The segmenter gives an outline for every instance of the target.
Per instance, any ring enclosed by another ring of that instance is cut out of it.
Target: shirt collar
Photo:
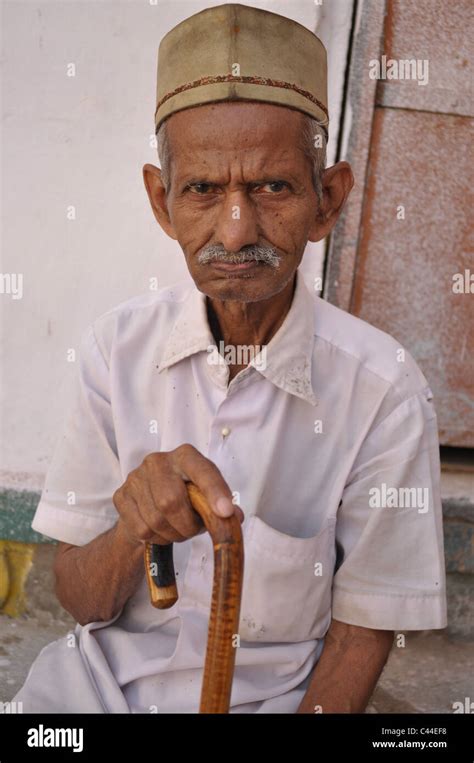
[[[297,270],[296,285],[291,306],[282,324],[267,346],[266,351],[266,364],[262,365],[258,356],[251,361],[250,365],[255,367],[263,376],[280,388],[314,405],[318,402],[312,384],[312,363],[314,340],[314,302],[301,274]],[[196,353],[203,351],[207,353],[210,346],[215,346],[215,341],[208,323],[206,304],[206,296],[193,285],[184,300],[183,306],[171,331],[158,367],[159,372]]]

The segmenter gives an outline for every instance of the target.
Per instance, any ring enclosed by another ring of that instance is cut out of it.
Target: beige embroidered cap
[[[165,35],[159,47],[155,126],[157,131],[163,120],[175,112],[195,106],[213,102],[232,100],[250,100],[277,104],[299,110],[320,121],[327,131],[328,118],[327,101],[327,71],[326,50],[319,38],[304,26],[281,15],[241,4],[223,4],[202,11],[181,22]]]

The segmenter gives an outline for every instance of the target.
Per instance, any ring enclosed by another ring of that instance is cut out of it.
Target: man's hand
[[[190,445],[184,445],[169,453],[153,453],[146,457],[141,465],[129,474],[124,484],[114,493],[113,500],[119,514],[119,520],[114,526],[85,545],[79,547],[63,543],[59,544],[54,566],[57,596],[62,605],[82,625],[95,621],[105,621],[114,618],[138,588],[144,576],[144,564],[143,547],[145,542],[164,544],[174,541],[183,541],[205,530],[199,515],[192,509],[185,484],[186,480],[194,482],[204,494],[213,510],[220,516],[236,515],[242,522],[244,517],[242,510],[233,504],[231,492],[216,466]]]
[[[393,643],[393,631],[372,629],[346,624],[333,619],[326,635],[323,651],[314,671],[309,685],[297,713],[364,713],[389,654]]]
[[[131,472],[124,483],[114,494],[113,501],[120,516],[120,520],[130,539],[137,544],[148,542],[158,544],[183,541],[205,531],[202,520],[192,507],[188,495],[185,482],[192,481],[201,491],[207,499],[210,506],[217,516],[226,517],[235,514],[242,523],[244,516],[243,511],[232,503],[232,493],[217,467],[192,446],[185,443],[171,452],[153,453],[145,458],[140,466]]]

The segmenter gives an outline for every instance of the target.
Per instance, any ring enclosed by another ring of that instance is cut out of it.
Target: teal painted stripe
[[[56,542],[32,529],[31,524],[38,504],[40,499],[40,493],[29,491],[20,491],[9,489],[0,488],[0,540],[9,540],[18,541],[26,543],[47,543]]]
[[[448,572],[474,572],[474,507],[468,499],[445,499],[443,502],[446,567]],[[0,488],[0,540],[12,540],[27,543],[56,543],[58,542],[31,529],[31,525],[40,497],[40,493],[31,491],[19,491],[11,489]]]

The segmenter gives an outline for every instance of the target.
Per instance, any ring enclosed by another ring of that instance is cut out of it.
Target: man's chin
[[[256,277],[255,273],[237,276],[223,275],[205,279],[199,282],[195,279],[196,287],[212,300],[235,301],[243,303],[256,302],[269,299],[281,291],[285,286],[288,279],[282,281],[281,276],[276,278],[276,270],[266,265],[260,277]]]

